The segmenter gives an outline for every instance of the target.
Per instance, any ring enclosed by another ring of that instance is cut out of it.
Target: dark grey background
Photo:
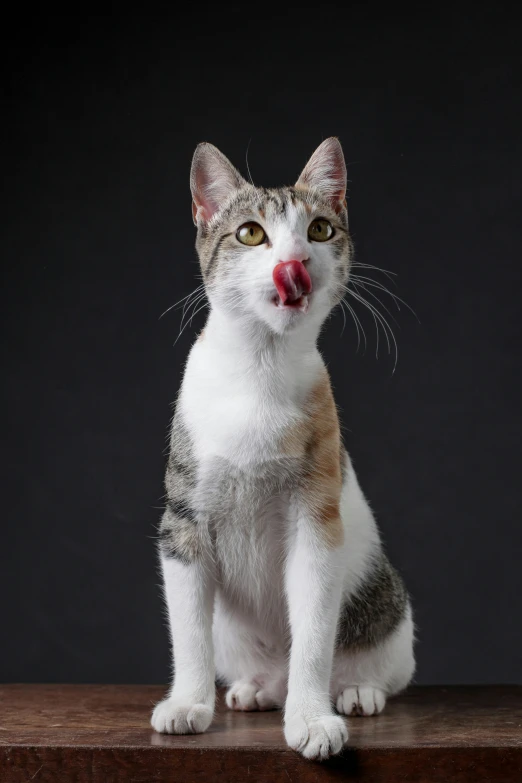
[[[521,266],[521,77],[518,30],[507,9],[407,14],[324,5],[268,17],[247,15],[243,6],[171,17],[32,17],[5,30],[8,59],[4,74],[2,261],[4,265],[3,502],[0,591],[3,600],[0,681],[166,682],[169,664],[153,537],[160,514],[167,427],[187,351],[205,316],[201,312],[175,345],[181,312],[159,315],[198,283],[188,181],[192,150],[201,139],[216,143],[244,172],[247,145],[253,180],[264,185],[292,183],[314,148],[328,135],[340,135],[349,165],[349,209],[358,260],[397,272],[398,292],[417,312],[421,325],[404,309],[397,313],[398,366],[382,351],[376,361],[374,324],[359,306],[369,339],[368,351],[356,353],[355,328],[335,315],[321,340],[346,428],[346,440],[392,556],[412,592],[418,626],[418,681],[423,683],[522,682],[521,561]]]

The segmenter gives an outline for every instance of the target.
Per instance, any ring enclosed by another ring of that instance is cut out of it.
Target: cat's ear
[[[329,201],[337,213],[346,208],[346,198],[347,176],[345,161],[341,145],[338,139],[334,137],[329,137],[316,150],[302,172],[296,184],[296,188],[317,190]]]
[[[233,191],[243,186],[245,181],[226,156],[210,143],[203,142],[198,145],[193,156],[190,179],[190,184],[193,200],[192,207],[194,222],[197,226],[198,221],[208,222],[211,218]]]

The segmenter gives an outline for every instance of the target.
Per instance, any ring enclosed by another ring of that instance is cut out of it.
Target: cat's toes
[[[345,715],[371,716],[379,714],[384,708],[386,701],[386,695],[383,690],[372,686],[351,686],[340,692],[336,704],[338,712]]]
[[[348,738],[348,732],[344,719],[334,715],[327,715],[311,720],[306,718],[302,715],[298,714],[285,719],[285,738],[289,747],[299,752],[306,758],[323,760],[340,752]]]
[[[270,710],[278,707],[268,692],[264,690],[256,683],[244,681],[236,681],[228,690],[226,696],[226,702],[229,709],[240,711]]]
[[[167,698],[156,705],[151,718],[151,724],[155,730],[161,733],[180,734],[203,733],[210,725],[214,713],[210,706],[200,703],[188,705],[173,698]]]
[[[232,684],[226,694],[226,702],[229,709],[241,711],[250,711],[259,709],[256,700],[256,696],[257,686],[248,682],[239,681]]]

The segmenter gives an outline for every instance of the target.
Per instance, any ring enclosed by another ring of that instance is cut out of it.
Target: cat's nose
[[[289,252],[283,252],[279,259],[279,263],[286,263],[299,262],[307,265],[310,261],[308,248],[302,249],[294,247],[289,249]]]
[[[305,265],[305,266],[309,263],[310,259],[306,253],[301,254],[294,254],[291,256],[289,261],[280,260],[280,263],[301,263]]]

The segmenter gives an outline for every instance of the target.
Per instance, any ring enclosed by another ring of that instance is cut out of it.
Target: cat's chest
[[[290,404],[276,406],[267,404],[255,398],[232,397],[228,399],[210,399],[206,405],[201,407],[190,416],[190,429],[196,457],[199,463],[207,463],[218,457],[238,466],[249,467],[254,473],[257,465],[277,460],[284,455],[285,433],[292,429],[300,419],[300,411]]]
[[[206,520],[215,537],[222,538],[231,536],[235,530],[253,541],[257,538],[264,536],[270,524],[270,520],[276,517],[285,519],[288,515],[289,501],[292,491],[299,479],[301,468],[301,461],[294,458],[271,459],[247,465],[241,465],[220,456],[213,455],[200,462],[198,466],[193,502],[200,517]]]
[[[303,419],[302,401],[303,393],[299,390],[294,394],[272,394],[262,383],[257,384],[251,379],[237,377],[232,380],[217,373],[209,379],[204,376],[189,372],[185,379],[180,402],[184,421],[189,430],[195,457],[199,464],[207,464],[216,458],[224,459],[229,463],[255,470],[256,465],[279,459],[283,455],[286,433],[299,426]]]
[[[248,610],[267,611],[274,601],[274,589],[276,595],[282,594],[282,581],[286,534],[293,517],[289,489],[295,476],[292,464],[268,463],[260,465],[256,473],[242,469],[220,458],[215,458],[198,470],[198,499],[208,524],[212,541],[213,557],[221,592],[232,602]]]

